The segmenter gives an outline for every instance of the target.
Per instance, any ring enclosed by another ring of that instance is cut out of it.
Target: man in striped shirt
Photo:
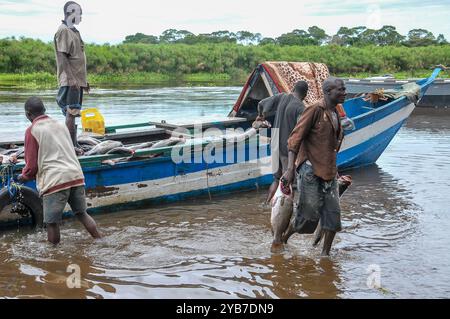
[[[60,231],[59,227],[66,204],[69,204],[73,212],[91,235],[95,238],[100,238],[95,221],[86,213],[87,208],[84,185],[84,176],[73,146],[70,134],[66,126],[51,118],[45,114],[45,108],[42,101],[36,97],[30,97],[25,104],[25,115],[32,124],[25,132],[25,159],[26,165],[18,179],[20,183],[36,179],[37,188],[43,199],[44,221],[47,225],[48,239],[52,244],[58,244],[60,240]]]

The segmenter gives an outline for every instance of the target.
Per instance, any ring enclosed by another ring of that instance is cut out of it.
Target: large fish
[[[130,145],[128,148],[135,151],[137,150],[150,148],[151,147],[156,143],[154,142],[145,142],[140,144],[134,145]]]
[[[100,155],[108,153],[109,151],[119,147],[122,147],[123,145],[121,142],[117,141],[110,140],[106,140],[106,141],[100,143],[95,146],[89,151],[84,154],[84,155],[88,156],[95,155]]]
[[[150,147],[152,149],[157,148],[161,148],[175,145],[183,143],[187,142],[186,141],[186,139],[182,137],[171,137],[171,138],[163,140],[160,141],[154,144]]]
[[[127,147],[116,147],[107,152],[106,154],[113,154],[118,155],[116,154],[123,155],[128,155],[132,156],[135,152],[135,151]]]
[[[101,141],[97,139],[90,136],[82,135],[80,136],[78,136],[77,140],[78,144],[83,145],[90,145],[94,146],[100,144],[101,142]]]
[[[283,247],[282,236],[288,227],[293,211],[293,192],[291,186],[286,186],[281,182],[280,182],[277,190],[271,201],[272,207],[271,216],[271,220],[272,232],[274,237],[271,250],[275,252]]]

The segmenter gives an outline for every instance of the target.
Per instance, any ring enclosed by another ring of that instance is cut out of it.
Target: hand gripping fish
[[[288,227],[293,211],[293,193],[291,185],[287,186],[280,182],[277,190],[271,201],[272,207],[271,215],[271,219],[272,233],[274,237],[271,250],[274,252],[283,247],[282,236]]]

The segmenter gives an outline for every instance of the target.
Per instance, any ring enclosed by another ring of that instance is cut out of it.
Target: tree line
[[[425,29],[413,29],[409,31],[407,35],[401,35],[394,26],[386,25],[377,30],[368,28],[364,26],[359,26],[351,28],[345,27],[341,27],[335,35],[329,36],[324,30],[317,26],[310,27],[306,30],[296,29],[288,33],[283,34],[275,38],[264,37],[259,33],[254,33],[247,31],[231,32],[226,30],[209,33],[195,34],[189,31],[185,30],[168,29],[158,36],[138,33],[126,37],[123,43],[169,44],[189,44],[187,45],[210,43],[225,43],[249,45],[260,45],[275,44],[283,46],[299,45],[302,46],[314,45],[312,46],[327,45],[352,46],[365,46],[369,45],[384,46],[401,46],[413,47],[446,44],[448,43],[443,34],[439,34],[437,37],[431,32]]]
[[[369,73],[374,74],[427,69],[435,64],[445,64],[450,65],[450,45],[434,45],[419,47],[391,46],[342,46],[334,44],[323,46],[310,45],[306,46],[291,45],[286,47],[275,44],[245,46],[233,43],[207,43],[187,45],[182,43],[166,44],[123,43],[118,45],[102,44],[86,44],[86,50],[89,73],[103,74],[147,72],[163,74],[191,74],[202,73],[225,74],[235,77],[244,77],[258,64],[265,61],[309,61],[326,63],[333,74],[342,74]],[[9,38],[0,40],[0,73],[22,73],[45,72],[54,74],[56,69],[53,43],[46,43],[39,40],[25,38],[15,39]]]

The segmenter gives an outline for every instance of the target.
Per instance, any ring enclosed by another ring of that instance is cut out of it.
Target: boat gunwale
[[[195,148],[202,147],[201,151],[203,151],[207,146],[226,145],[241,143],[247,144],[251,138],[257,137],[258,145],[261,140],[260,134],[256,134],[255,136],[245,138],[239,141],[234,137],[226,138],[196,142],[189,144],[182,144],[164,147],[145,150],[136,150],[132,156],[124,156],[124,154],[106,154],[77,157],[83,170],[110,169],[120,165],[121,167],[128,166],[123,164],[130,164],[148,162],[166,161],[171,156],[163,156],[167,153],[173,151],[173,149],[183,149],[188,147],[195,152],[200,150]],[[117,158],[123,158],[136,159],[132,161],[128,161],[118,162],[113,166],[101,162],[108,160],[119,159]],[[14,171],[22,169],[26,163],[22,162],[14,165]],[[145,156],[157,154],[161,154],[161,153],[165,154],[162,156],[151,158],[146,158]],[[0,169],[1,169],[7,165],[0,165]]]

